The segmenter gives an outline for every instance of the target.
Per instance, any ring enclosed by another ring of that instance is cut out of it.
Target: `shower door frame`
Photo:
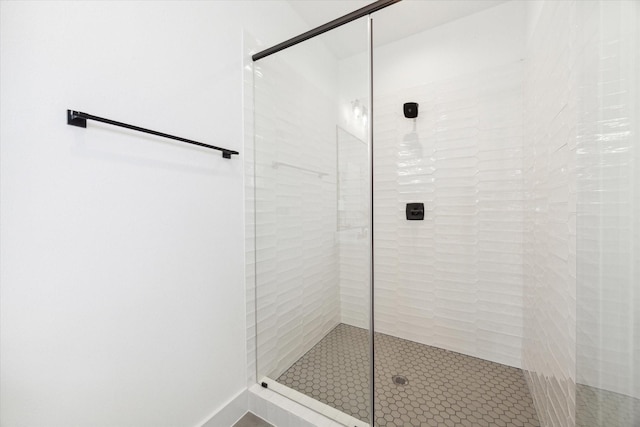
[[[375,367],[374,316],[374,249],[374,157],[373,136],[374,122],[373,87],[373,18],[370,13],[367,18],[368,58],[368,74],[369,78],[368,85],[369,92],[368,97],[369,120],[367,122],[368,161],[370,190],[369,201],[369,219],[370,223],[369,244],[369,339],[369,384],[370,398],[369,396],[370,417],[369,422],[370,426],[375,427]]]
[[[367,155],[369,186],[368,208],[369,212],[369,252],[368,256],[369,262],[369,299],[368,303],[369,325],[369,423],[371,427],[375,427],[375,378],[374,307],[374,213],[374,156],[373,133],[374,126],[373,79],[373,13],[398,2],[402,0],[380,0],[371,4],[279,44],[252,55],[252,60],[254,62],[341,26],[361,18],[367,17],[367,54],[368,80],[367,84],[369,120],[367,122]],[[256,330],[255,340],[256,358],[258,357],[258,320],[257,311],[258,293],[257,272],[255,272]],[[256,382],[261,383],[258,361],[256,359]],[[254,190],[256,190],[255,179],[255,155],[253,168]],[[257,235],[257,222],[254,217],[254,236]],[[260,384],[265,387],[265,383]],[[254,195],[254,204],[256,199]]]

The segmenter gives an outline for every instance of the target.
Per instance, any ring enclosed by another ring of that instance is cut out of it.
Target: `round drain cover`
[[[399,375],[394,375],[392,378],[392,380],[394,384],[403,386],[408,384],[408,381],[406,377]]]

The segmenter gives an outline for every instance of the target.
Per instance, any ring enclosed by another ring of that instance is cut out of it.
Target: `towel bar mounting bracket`
[[[77,116],[74,114],[75,112],[71,110],[67,110],[67,124],[70,125],[85,128],[87,127],[87,119]]]

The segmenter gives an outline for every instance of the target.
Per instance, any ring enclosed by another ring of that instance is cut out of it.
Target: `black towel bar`
[[[183,138],[164,133],[151,130],[128,124],[111,120],[81,112],[72,110],[67,110],[67,124],[70,125],[86,128],[86,120],[93,120],[137,131],[154,135],[179,141],[207,148],[222,151],[223,158],[230,159],[233,154],[238,155],[239,152]]]

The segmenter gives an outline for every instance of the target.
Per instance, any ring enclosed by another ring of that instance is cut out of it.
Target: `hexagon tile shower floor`
[[[522,371],[512,367],[382,334],[375,333],[376,355],[376,426],[504,426],[535,427],[539,422]],[[278,382],[364,421],[369,419],[368,400],[368,331],[341,323],[278,378]]]

